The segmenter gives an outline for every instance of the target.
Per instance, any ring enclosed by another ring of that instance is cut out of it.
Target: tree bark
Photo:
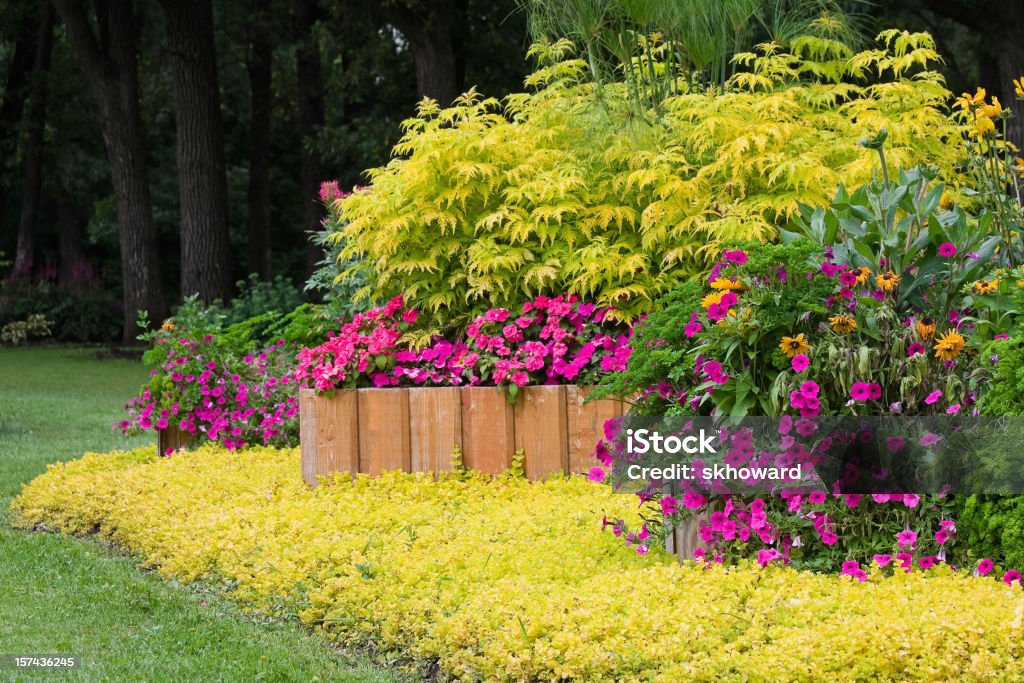
[[[315,147],[315,141],[325,122],[324,90],[320,47],[313,31],[315,25],[320,16],[320,11],[314,0],[296,0],[294,7],[294,32],[297,43],[296,58],[298,124],[301,141],[301,188],[303,195],[304,216],[302,237],[306,245],[306,271],[311,274],[323,256],[323,250],[310,241],[310,233],[320,231],[325,214],[322,206],[317,203],[320,184],[324,179],[322,157]]]
[[[36,224],[42,186],[42,174],[47,92],[47,79],[50,66],[53,42],[54,14],[52,5],[45,1],[40,7],[35,60],[31,79],[30,94],[26,116],[26,131],[23,149],[25,161],[25,179],[13,271],[15,277],[30,276],[33,268]]]
[[[136,45],[134,41],[137,32],[130,2],[95,3],[101,37],[95,37],[81,0],[52,0],[67,30],[70,44],[80,63],[97,106],[112,177],[118,223],[125,315],[123,338],[126,342],[134,340],[137,333],[136,311],[148,311],[151,320],[162,319],[167,313],[161,280],[147,168],[145,137],[142,126],[139,105]]]
[[[251,110],[249,153],[248,216],[248,236],[249,244],[248,265],[249,272],[257,273],[261,280],[268,281],[272,276],[272,260],[270,201],[270,143],[272,119],[271,87],[272,83],[272,58],[273,48],[267,24],[268,0],[257,0],[255,7],[254,27],[251,43],[251,56],[247,66],[250,86]]]
[[[80,270],[85,264],[82,245],[82,223],[78,208],[70,195],[66,194],[57,201],[57,220],[59,263],[58,275],[60,284],[69,287],[75,285],[81,280],[84,273]]]
[[[32,22],[26,19],[18,29],[14,48],[8,68],[5,86],[2,94],[2,104],[0,104],[0,158],[8,159],[14,156],[18,138],[18,124],[22,119],[26,97],[26,93],[35,55],[35,42],[37,35]],[[2,218],[7,214],[4,210],[9,186],[9,178],[0,177],[0,235],[8,228]]]
[[[441,106],[446,107],[463,91],[460,76],[460,58],[457,48],[461,48],[461,38],[457,41],[453,35],[453,22],[457,25],[461,23],[459,12],[464,10],[464,3],[451,0],[420,0],[411,4],[398,0],[385,0],[380,6],[384,19],[400,31],[409,42],[414,58],[417,82],[417,93],[420,98],[429,97],[438,101]]]
[[[183,297],[196,294],[205,304],[217,299],[228,301],[231,293],[230,251],[224,142],[219,98],[212,4],[210,0],[160,0],[166,19],[168,52],[171,64],[176,125],[176,144],[179,184],[181,239],[181,284]]]

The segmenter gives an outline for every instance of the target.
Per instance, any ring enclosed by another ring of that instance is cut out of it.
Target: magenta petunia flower
[[[946,413],[950,415],[954,415],[960,412],[961,406],[959,403],[951,405],[947,408]]]
[[[977,571],[979,575],[988,575],[992,570],[994,568],[994,564],[990,558],[984,558],[980,560],[977,567]]]
[[[904,439],[900,437],[893,436],[886,438],[886,446],[889,451],[895,453],[900,451],[904,448],[906,443]]]
[[[813,381],[805,381],[800,386],[799,393],[806,397],[817,397],[820,390],[819,385]]]
[[[868,388],[869,400],[879,400],[882,395],[882,389],[880,384],[876,383],[869,383]]]
[[[936,562],[936,558],[933,556],[927,556],[919,559],[918,563],[921,569],[925,570],[930,569],[934,566]]]
[[[881,568],[886,566],[893,560],[892,555],[888,554],[876,554],[873,558],[875,563]]]
[[[1014,582],[1017,582],[1019,586],[1021,583],[1022,577],[1021,573],[1015,570],[1008,570],[1004,575],[1002,580],[1005,583],[1012,586]]]
[[[919,343],[913,343],[907,348],[907,353],[908,357],[912,357],[916,355],[923,354],[925,349],[923,345]]]
[[[925,404],[931,405],[937,402],[942,396],[943,391],[939,390],[933,390],[925,399]]]
[[[808,502],[812,504],[821,504],[825,502],[827,497],[825,493],[821,491],[812,491],[808,496]]]
[[[848,287],[856,285],[857,278],[857,274],[852,271],[847,271],[840,274],[839,279],[842,284]]]
[[[944,257],[952,257],[957,253],[957,249],[955,245],[949,242],[945,242],[939,246],[938,251],[939,254]]]
[[[870,388],[868,383],[862,382],[855,382],[850,391],[850,396],[857,401],[867,401],[870,395]]]
[[[907,507],[911,508],[915,507],[919,504],[920,500],[920,496],[913,494],[904,494],[902,500],[903,504]]]
[[[588,480],[595,482],[600,482],[604,481],[607,473],[605,469],[598,466],[596,466],[589,469],[588,474]]]
[[[810,362],[808,357],[803,354],[796,354],[791,360],[791,365],[794,371],[799,373],[805,371],[808,367]]]
[[[900,548],[907,547],[913,548],[913,547],[916,542],[918,537],[917,533],[911,530],[905,530],[898,533],[897,536],[898,543]]]

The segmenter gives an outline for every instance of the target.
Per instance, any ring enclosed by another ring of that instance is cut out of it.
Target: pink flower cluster
[[[480,379],[476,372],[479,355],[460,342],[451,342],[436,337],[423,349],[413,349],[404,336],[419,317],[416,309],[406,309],[402,297],[396,297],[384,306],[354,315],[352,320],[344,324],[339,332],[317,347],[302,349],[298,354],[297,380],[309,383],[319,391],[370,385],[380,387],[431,385],[454,386],[479,383]]]
[[[202,339],[166,338],[157,341],[157,349],[165,348],[166,352],[160,367],[152,371],[153,381],[125,405],[129,417],[114,426],[126,434],[138,430],[164,430],[170,427],[177,427],[192,437],[217,441],[229,449],[242,448],[250,443],[285,444],[294,442],[298,429],[298,401],[294,394],[294,379],[291,375],[294,349],[281,340],[267,349],[238,357],[221,352],[214,337],[206,334]]]
[[[524,304],[520,315],[513,317],[508,309],[498,308],[488,310],[469,324],[465,341],[434,337],[424,348],[412,348],[405,335],[418,318],[417,310],[404,308],[402,297],[393,298],[386,306],[356,315],[325,343],[299,352],[296,378],[321,391],[370,385],[377,387],[430,385],[437,386],[577,383],[594,380],[597,374],[623,370],[630,353],[627,335],[621,327],[605,320],[606,311],[570,296],[540,297]]]
[[[590,383],[600,374],[624,370],[631,352],[628,331],[606,319],[607,309],[598,309],[593,304],[582,302],[572,295],[552,297],[542,296],[524,304],[519,315],[513,317],[510,311],[502,308],[492,309],[475,319],[468,327],[469,346],[494,365],[490,380],[496,385],[513,384],[520,386],[528,384]]]

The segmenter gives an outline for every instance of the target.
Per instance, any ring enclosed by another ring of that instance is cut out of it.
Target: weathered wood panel
[[[359,471],[359,423],[358,398],[356,390],[341,390],[318,396],[312,389],[301,389],[300,394],[300,448],[302,464],[302,476],[306,482],[315,485],[319,476],[326,476],[336,472],[348,472],[354,474]]]
[[[436,473],[451,470],[451,455],[455,445],[462,446],[462,412],[461,389],[457,387],[411,388],[409,394],[410,465],[413,472],[431,472]]]
[[[568,466],[570,472],[584,473],[599,463],[592,457],[597,442],[604,437],[604,425],[607,420],[620,417],[623,409],[622,401],[615,399],[605,399],[583,403],[591,388],[568,385],[566,389],[568,439]]]
[[[465,387],[461,389],[462,409],[462,448],[464,465],[471,469],[491,473],[498,473],[508,468],[511,464],[515,448],[514,412],[503,390],[493,387]]]
[[[552,474],[565,472],[568,467],[568,433],[566,403],[566,387],[562,385],[530,386],[521,388],[514,408],[515,426],[515,447],[524,451],[526,475],[531,480],[537,480]]]
[[[386,470],[411,471],[411,463],[409,420],[409,390],[400,388],[362,389],[357,390],[359,418],[359,471],[376,476]]]

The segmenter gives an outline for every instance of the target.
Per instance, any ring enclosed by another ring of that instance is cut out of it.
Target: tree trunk
[[[301,185],[304,213],[302,238],[306,245],[306,273],[312,273],[323,256],[323,250],[311,242],[309,233],[319,231],[325,214],[321,205],[317,203],[320,183],[325,180],[321,156],[313,145],[325,121],[324,92],[320,47],[313,31],[316,22],[319,18],[319,9],[314,0],[296,0],[294,7],[294,31],[297,42],[296,59],[298,124],[301,141]]]
[[[57,207],[57,220],[59,263],[58,275],[60,284],[69,287],[77,284],[84,274],[80,269],[85,264],[83,256],[81,216],[73,199],[67,193],[58,200]]]
[[[251,96],[251,112],[249,154],[248,219],[248,237],[249,241],[248,270],[267,282],[272,276],[272,263],[270,201],[270,144],[272,117],[271,89],[272,83],[272,45],[266,23],[267,0],[258,0],[255,9],[255,26],[251,46],[251,57],[248,68]]]
[[[25,180],[13,271],[15,277],[30,276],[33,268],[36,224],[42,185],[42,176],[48,73],[50,66],[53,42],[54,15],[52,5],[46,2],[41,4],[35,62],[31,79],[31,90],[26,116],[26,132],[23,150],[25,159]]]
[[[100,122],[110,166],[117,214],[125,312],[124,341],[132,341],[137,334],[136,311],[148,311],[151,320],[162,319],[167,312],[162,288],[146,158],[146,147],[139,107],[136,47],[134,41],[137,32],[130,2],[97,3],[96,14],[100,25],[99,40],[94,34],[81,2],[77,0],[52,0],[68,31],[69,41],[80,63],[98,107]]]
[[[395,0],[388,0],[381,4],[380,8],[386,21],[399,30],[409,42],[414,58],[417,82],[417,93],[420,98],[427,97],[437,100],[442,107],[448,107],[461,92],[460,63],[461,58],[457,53],[456,41],[453,37],[453,23],[457,26],[464,25],[464,17],[459,12],[464,12],[465,4],[462,0],[420,0],[412,3]],[[461,37],[458,42],[461,49]]]
[[[183,296],[197,294],[207,304],[215,299],[229,300],[231,294],[230,249],[224,145],[217,73],[212,5],[210,0],[161,0],[166,20],[168,51],[172,69],[175,112],[181,225],[181,283]]]
[[[17,35],[13,52],[9,63],[5,85],[0,106],[0,158],[6,159],[13,158],[18,140],[18,124],[22,120],[27,88],[35,56],[35,40],[37,36],[31,21],[25,20]],[[3,220],[6,197],[9,187],[8,178],[0,178],[0,235],[8,229]]]

